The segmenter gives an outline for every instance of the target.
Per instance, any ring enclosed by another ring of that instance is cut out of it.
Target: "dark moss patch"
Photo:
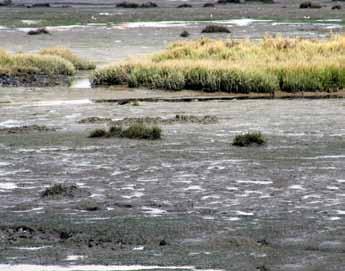
[[[24,72],[20,74],[14,75],[6,73],[2,75],[0,71],[0,87],[46,87],[60,85],[64,85],[68,86],[70,83],[70,77],[66,75],[51,75],[33,74],[27,73],[26,75]]]
[[[120,8],[155,8],[159,6],[155,3],[150,1],[151,2],[147,2],[140,4],[137,3],[124,1],[124,2],[119,3],[115,6],[117,7]]]
[[[213,3],[205,3],[203,6],[204,8],[215,7],[215,4]]]
[[[188,31],[184,30],[180,35],[180,37],[184,37],[185,38],[190,36],[190,33]]]
[[[334,10],[341,10],[342,8],[342,6],[340,5],[334,5],[334,7],[333,5],[331,9]]]
[[[242,147],[253,145],[262,145],[266,143],[266,140],[263,135],[259,132],[255,132],[253,133],[248,133],[240,135],[237,135],[234,139],[232,145]]]
[[[220,4],[231,4],[235,3],[236,4],[240,4],[244,2],[243,0],[218,0],[217,3]]]
[[[41,198],[62,198],[66,197],[71,198],[83,196],[88,196],[91,194],[88,191],[80,188],[77,185],[73,184],[69,185],[65,184],[55,184],[47,188],[42,192],[41,193]]]
[[[53,6],[49,3],[33,3],[31,4],[25,4],[25,7],[28,8],[49,8]]]
[[[219,25],[207,25],[202,31],[202,33],[231,33],[231,32],[227,27]]]
[[[159,243],[159,246],[164,246],[168,245],[168,242],[163,239],[163,241],[162,239]]]
[[[322,6],[320,4],[311,2],[312,1],[307,1],[302,3],[301,3],[299,7],[301,9],[320,9]]]
[[[96,129],[90,132],[92,133],[89,134],[89,138],[93,138],[104,137],[107,135],[107,131],[103,129]]]
[[[176,7],[178,8],[190,8],[194,7],[190,4],[181,4]]]
[[[26,33],[29,35],[37,35],[46,34],[50,34],[50,32],[45,28],[39,28],[37,29],[31,30]]]
[[[146,2],[140,5],[141,8],[155,8],[159,6],[155,3],[153,2],[152,2]]]

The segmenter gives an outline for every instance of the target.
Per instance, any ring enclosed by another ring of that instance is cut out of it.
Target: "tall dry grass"
[[[243,40],[239,41],[233,40],[228,41],[207,39],[204,38],[192,41],[180,41],[172,44],[164,51],[139,60],[129,60],[120,64],[107,67],[96,71],[92,78],[94,85],[108,85],[127,84],[131,87],[143,87],[175,90],[188,89],[211,91],[222,91],[238,93],[285,91],[289,92],[306,91],[333,91],[345,88],[345,36],[334,36],[325,40],[314,40],[297,38],[267,37],[259,41]]]
[[[69,76],[75,74],[75,69],[72,63],[62,58],[57,56],[43,55],[27,53],[21,53],[15,54],[9,53],[3,50],[0,50],[0,73],[14,76],[19,75],[33,74],[48,75],[64,75]]]
[[[64,59],[69,61],[74,65],[77,70],[91,70],[96,68],[95,64],[87,60],[83,59],[74,53],[70,50],[66,48],[60,47],[55,47],[51,48],[47,48],[40,51],[40,54],[45,55],[49,55],[58,56]]]

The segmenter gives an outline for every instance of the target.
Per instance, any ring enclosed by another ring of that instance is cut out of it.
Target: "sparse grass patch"
[[[237,135],[234,139],[232,145],[242,147],[253,145],[262,145],[266,143],[266,140],[263,135],[259,132],[255,132],[253,133],[248,133],[240,135]]]
[[[96,68],[95,64],[89,61],[85,60],[81,58],[75,54],[70,50],[66,48],[60,47],[54,47],[52,48],[47,48],[40,51],[41,56],[42,55],[49,55],[58,56],[72,63],[77,70],[91,70]]]
[[[67,197],[72,198],[78,196],[87,196],[91,194],[87,191],[84,191],[76,185],[74,184],[69,185],[67,184],[55,184],[45,189],[41,194],[41,198],[56,198]]]
[[[131,59],[125,62],[98,70],[93,74],[92,85],[115,85],[126,84],[130,87],[144,87],[154,89],[179,90],[183,89],[200,90],[212,92],[221,91],[235,93],[272,93],[276,91],[296,92],[303,91],[324,91],[328,92],[342,90],[345,86],[345,36],[334,36],[324,40],[315,40],[296,38],[266,37],[260,41],[240,40],[217,40],[204,38],[190,41],[181,41],[171,44],[166,50],[139,60]]]

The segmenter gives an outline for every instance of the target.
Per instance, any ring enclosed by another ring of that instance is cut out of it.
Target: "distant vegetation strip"
[[[204,38],[192,41],[182,41],[171,44],[167,49],[159,53],[141,59],[130,59],[120,64],[113,65],[97,70],[93,75],[92,79],[93,85],[117,85],[126,84],[130,87],[144,87],[154,89],[179,90],[183,89],[200,90],[212,92],[221,91],[235,93],[273,93],[277,91],[293,92],[306,91],[337,91],[345,88],[345,36],[333,36],[325,40],[316,40],[297,38],[267,37],[259,41],[245,40],[216,40]]]

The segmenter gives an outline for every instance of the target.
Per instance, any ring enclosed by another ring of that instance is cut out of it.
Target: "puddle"
[[[70,88],[75,89],[90,89],[91,87],[91,83],[89,79],[85,78],[81,79],[77,79],[73,81],[72,82]]]
[[[0,183],[0,189],[3,190],[12,190],[17,188],[17,185],[14,183]]]

